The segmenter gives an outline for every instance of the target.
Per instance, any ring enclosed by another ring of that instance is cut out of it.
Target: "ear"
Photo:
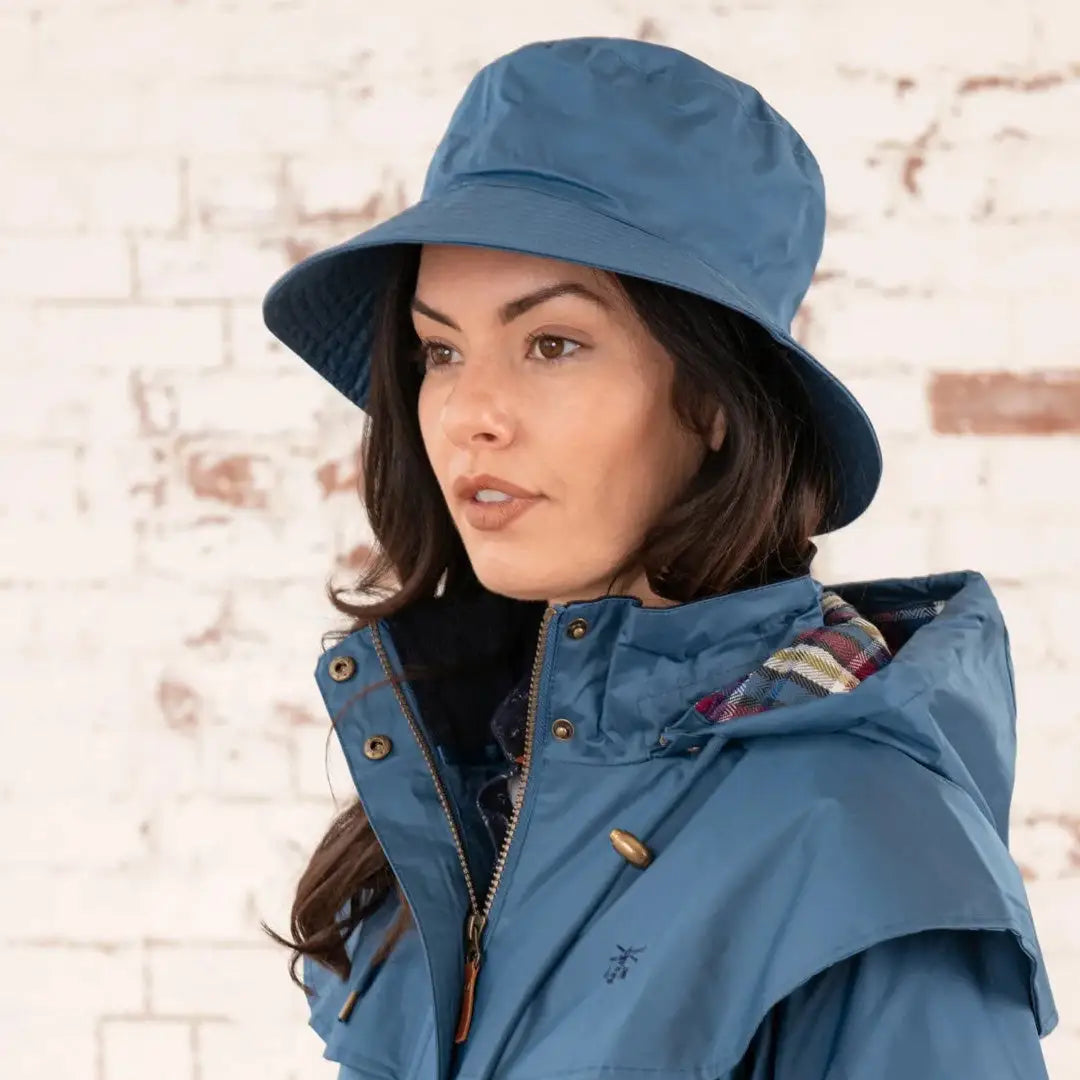
[[[723,411],[722,407],[718,407],[713,423],[709,439],[709,446],[712,451],[718,451],[723,443],[726,433],[726,417]]]

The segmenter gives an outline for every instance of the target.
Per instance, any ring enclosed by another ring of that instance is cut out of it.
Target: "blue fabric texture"
[[[353,967],[346,980],[307,960],[312,1025],[343,1076],[446,1080],[653,1077],[659,1080],[954,1080],[959,1076],[1012,1080],[1045,1077],[1039,1041],[1058,1020],[1023,881],[1006,845],[1015,749],[1015,700],[1008,634],[992,589],[978,572],[957,572],[824,586],[810,575],[667,608],[649,608],[623,596],[554,605],[538,640],[534,739],[520,810],[488,919],[471,1029],[464,1044],[452,1041],[462,993],[465,918],[471,906],[454,838],[423,748],[428,747],[467,846],[482,843],[474,780],[492,761],[453,750],[438,695],[406,681],[402,687],[419,739],[389,686],[358,693],[385,678],[375,634],[392,669],[434,657],[443,627],[465,641],[482,639],[491,620],[449,598],[431,605],[418,629],[388,620],[345,637],[319,657],[315,675],[367,815],[399,881],[415,922],[385,963],[373,969],[369,961],[398,907],[392,892],[346,943]],[[822,600],[833,592],[876,626],[890,625],[891,658],[845,691],[784,697],[783,705],[714,722],[696,706],[827,624]],[[644,870],[630,864],[609,841],[613,827],[631,832],[654,853]],[[391,739],[392,752],[374,761],[364,754],[365,741],[377,733]],[[343,655],[356,661],[352,676],[335,681],[329,665]],[[557,719],[572,721],[572,738],[553,737]],[[353,990],[359,994],[346,1020],[338,1014]],[[492,712],[475,720],[489,738]]]
[[[473,245],[546,256],[661,282],[714,300],[758,322],[788,352],[806,388],[836,479],[838,498],[820,532],[835,530],[855,519],[869,504],[881,479],[881,451],[870,419],[846,387],[790,335],[792,319],[812,280],[824,244],[825,189],[818,164],[800,134],[751,86],[667,45],[620,38],[589,37],[533,42],[486,64],[470,81],[429,164],[420,200],[376,226],[300,261],[272,284],[263,301],[263,318],[270,331],[361,409],[367,404],[374,316],[388,246],[433,243]]]

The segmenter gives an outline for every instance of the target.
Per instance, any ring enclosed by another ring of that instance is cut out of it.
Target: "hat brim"
[[[833,461],[838,503],[820,530],[822,534],[842,528],[860,515],[872,501],[881,478],[881,451],[873,425],[851,392],[809,353],[719,272],[678,246],[576,200],[514,184],[475,181],[426,198],[360,234],[303,259],[272,284],[263,301],[263,318],[270,331],[357,406],[364,409],[368,387],[374,307],[380,291],[384,249],[390,245],[443,243],[487,247],[575,262],[680,288],[728,306],[756,321],[793,354]]]

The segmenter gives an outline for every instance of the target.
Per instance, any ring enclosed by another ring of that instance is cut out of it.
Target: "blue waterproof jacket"
[[[380,967],[368,963],[398,907],[394,892],[349,935],[352,974],[345,980],[305,958],[303,977],[314,989],[310,1021],[344,1080],[555,1080],[1037,1080],[1046,1076],[1039,1043],[1057,1019],[1021,876],[1006,847],[1013,776],[1015,697],[1007,631],[992,591],[980,573],[961,572],[828,586],[869,620],[921,605],[931,613],[893,652],[891,661],[846,692],[817,695],[786,685],[781,706],[717,723],[694,706],[823,623],[822,585],[810,575],[662,609],[619,596],[549,606],[491,597],[439,597],[345,637],[322,654],[315,673],[365,810],[417,923]],[[502,768],[487,720],[523,670],[532,672],[526,770],[519,811],[497,859],[475,810],[477,790]],[[384,683],[402,664],[472,661],[473,669],[452,679]],[[485,912],[481,930],[466,941],[470,910]],[[462,1016],[471,998],[467,1035],[455,1042]],[[612,829],[629,835],[629,848],[612,843]],[[504,660],[508,641],[518,650],[518,666]]]

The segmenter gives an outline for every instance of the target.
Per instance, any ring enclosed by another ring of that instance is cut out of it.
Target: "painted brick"
[[[303,436],[315,429],[320,410],[328,396],[326,383],[298,361],[290,373],[270,369],[263,372],[233,369],[203,373],[176,381],[174,385],[178,427],[189,435],[200,436],[214,433],[268,435],[276,433]],[[258,403],[258,408],[244,407],[244,403]]]
[[[274,156],[262,154],[221,154],[196,155],[191,161],[187,171],[190,220],[201,230],[208,232],[274,228],[282,217],[283,163]]]
[[[288,951],[273,945],[267,938],[267,945],[223,948],[212,946],[158,945],[149,949],[150,1011],[159,1015],[203,1014],[232,1020],[291,1019],[296,1017],[298,999],[303,1005],[303,992],[289,980],[287,971]]]
[[[5,943],[3,957],[10,973],[20,973],[22,977],[5,980],[0,990],[0,1016],[28,1013],[50,1016],[67,1030],[68,1024],[75,1025],[104,1013],[140,1012],[144,1005],[144,957],[142,947],[85,945],[61,943],[19,944]],[[5,1041],[5,1059],[17,1043]],[[83,992],[70,992],[73,987]]]
[[[168,230],[178,226],[180,218],[180,174],[177,160],[152,159],[104,154],[88,158],[70,150],[66,153],[13,155],[0,176],[0,228],[25,233],[68,233],[78,231],[105,232],[124,229]]]
[[[330,729],[328,714],[323,707],[322,712],[315,712],[317,723],[297,728],[292,737],[297,757],[297,795],[334,805],[340,810],[356,799],[356,790],[337,737]]]
[[[327,566],[322,547],[328,531],[333,532],[333,527],[314,519],[281,522],[256,510],[249,514],[234,515],[225,499],[206,497],[202,514],[186,523],[181,522],[173,526],[163,524],[140,542],[140,566],[145,571],[175,576],[179,574],[204,584],[223,584],[233,579],[235,551],[245,551],[245,574],[250,581],[279,582],[301,576],[305,573],[321,575]],[[233,493],[229,497],[258,498],[258,474],[252,489],[246,476],[220,482],[219,490]],[[287,566],[281,562],[281,544],[295,544],[295,555]],[[311,560],[305,571],[302,558]]]
[[[128,229],[163,231],[179,228],[181,209],[181,179],[179,162],[174,158],[164,156],[157,159],[129,159],[89,163],[88,202],[88,225],[95,230],[115,230]]]
[[[1071,486],[1080,475],[1080,440],[1072,437],[1047,438],[1034,440],[1023,436],[1004,436],[985,440],[987,494],[990,506],[1009,507],[1016,512],[1055,512],[1070,499]]]
[[[80,152],[89,154],[133,152],[143,147],[140,96],[134,94],[121,84],[103,92],[96,86],[92,92],[83,84],[35,79],[32,84],[33,92],[10,93],[5,98],[5,123],[0,129],[0,150],[28,153]],[[162,141],[158,146],[168,148]]]
[[[900,434],[911,435],[925,432],[929,423],[924,380],[919,373],[849,375],[845,380],[846,384],[870,417],[880,435]]]
[[[918,0],[892,13],[884,25],[873,18],[870,11],[853,0],[830,0],[825,10],[844,29],[836,34],[835,51],[830,48],[830,55],[853,66],[870,66],[868,58],[884,60],[890,69],[916,74],[938,70],[966,71],[974,64],[990,70],[1027,63],[1033,31],[1028,6],[1020,0],[1005,0],[994,4],[993,18],[973,19],[969,34],[941,32],[941,10],[930,0]]]
[[[937,289],[944,295],[1000,297],[1005,301],[1019,293],[1039,292],[1040,282],[1051,279],[1057,288],[1075,289],[1080,273],[1075,256],[1075,237],[1070,229],[1052,221],[1033,221],[1022,227],[989,220],[982,222],[960,221],[914,223],[895,219],[859,229],[837,229],[827,238],[821,264],[822,271],[846,273],[849,278],[883,292],[913,292],[928,295]],[[934,251],[933,259],[926,257],[929,249]]]
[[[1022,67],[1004,75],[988,65],[958,81],[957,90],[968,87],[958,95],[953,114],[949,122],[949,132],[956,139],[971,142],[992,138],[1003,130],[1020,130],[1030,137],[1075,144],[1078,139],[1075,123],[1071,120],[1080,104],[1080,81],[1076,77],[1074,54],[1070,64],[1056,64],[1041,68]]]
[[[1048,0],[1031,8],[1032,35],[1032,50],[1031,63],[1038,70],[1067,70],[1076,62],[1075,37],[1075,10],[1067,0]]]
[[[12,453],[0,457],[0,490],[11,493],[18,492],[18,498],[14,498],[4,507],[3,516],[7,527],[18,527],[20,523],[28,520],[65,518],[70,520],[77,518],[78,449],[74,446],[25,447],[18,454]]]
[[[96,1024],[92,1018],[72,1018],[64,1021],[64,1039],[57,1038],[57,1017],[51,1010],[22,1010],[0,1013],[0,1042],[5,1048],[4,1062],[5,1080],[40,1080],[44,1077],[63,1077],[67,1080],[98,1080]]]
[[[78,559],[73,559],[71,535],[50,520],[24,521],[13,536],[6,537],[0,545],[0,583],[54,581],[83,582],[114,578],[123,578],[134,573],[137,560],[135,538],[130,524],[122,520],[100,519],[79,524]]]
[[[212,301],[205,303],[171,304],[39,305],[34,322],[34,356],[41,361],[64,366],[69,374],[75,369],[82,375],[99,368],[111,374],[128,367],[141,370],[174,369],[189,371],[213,368],[223,363],[224,307]]]
[[[27,865],[46,867],[73,867],[105,870],[135,863],[146,857],[149,851],[147,816],[137,803],[113,802],[103,803],[87,797],[72,797],[71,793],[61,790],[49,798],[42,798],[35,803],[28,796],[19,800],[17,807],[9,803],[0,803],[0,866]],[[78,829],[58,828],[57,822],[77,822]]]
[[[911,87],[905,91],[900,78],[910,76],[914,69],[901,65],[891,65],[885,70],[871,68],[863,58],[848,55],[846,62],[840,55],[833,60],[835,76],[824,79],[820,68],[813,65],[776,82],[766,75],[767,65],[759,62],[748,66],[742,77],[759,87],[766,98],[801,134],[817,157],[817,147],[860,145],[885,142],[906,144],[919,137],[933,120],[937,109],[936,97],[938,92],[934,84],[911,80]],[[770,10],[777,20],[786,20],[789,9],[777,6]],[[733,61],[729,51],[724,59]],[[746,65],[743,58],[734,63]]]
[[[105,801],[128,798],[151,799],[196,791],[203,772],[199,742],[188,737],[182,727],[140,728],[123,683],[92,678],[86,670],[68,669],[72,678],[78,673],[79,694],[68,704],[54,703],[42,693],[55,675],[57,659],[54,655],[39,665],[23,664],[26,668],[40,667],[40,673],[8,680],[12,692],[24,693],[26,702],[38,702],[27,710],[27,719],[34,718],[33,730],[20,739],[20,768],[0,778],[0,789],[10,798],[26,800],[51,796],[58,799],[77,791],[80,798]],[[113,727],[92,727],[96,715],[113,718]],[[141,808],[138,801],[128,810],[136,820]],[[84,816],[88,835],[93,831],[93,819]],[[94,698],[94,693],[107,693],[108,697]]]
[[[34,160],[8,154],[4,169],[0,175],[0,227],[7,229],[31,230],[50,232],[69,232],[84,226],[86,221],[85,198],[70,169],[61,171],[54,161],[46,158]]]
[[[248,796],[272,798],[290,790],[290,744],[284,736],[234,731],[231,727],[207,726],[201,736],[204,758],[204,782],[206,790],[217,792],[224,796]]]
[[[1024,296],[1016,303],[1014,361],[1017,365],[1038,370],[1080,369],[1080,321],[1070,317],[1070,294],[1061,289],[1052,280],[1046,282],[1046,290],[1041,294]],[[985,370],[985,364],[978,365]]]
[[[133,283],[130,246],[124,238],[117,236],[39,236],[31,239],[0,236],[0,299],[26,301],[44,298],[69,299],[123,299],[131,296]]]
[[[930,436],[914,437],[903,432],[884,433],[880,436],[884,465],[881,484],[874,502],[895,510],[898,516],[931,511],[946,512],[956,516],[971,512],[984,512],[990,508],[987,489],[987,440],[971,438],[959,439],[934,438]]]
[[[1041,514],[1040,529],[1034,529],[1019,516],[1000,513],[981,515],[970,513],[961,518],[941,516],[932,531],[931,549],[937,567],[971,567],[991,577],[1013,580],[1020,576],[1024,579],[1052,579],[1057,576],[1069,577],[1075,570],[1075,539],[1065,517]]]
[[[5,82],[16,84],[31,78],[37,56],[37,37],[35,23],[29,10],[11,10],[0,13],[0,71]]]
[[[69,868],[62,871],[36,867],[17,866],[5,871],[5,913],[11,921],[8,939],[17,943],[39,941],[130,945],[149,937],[188,942],[265,941],[253,907],[256,883],[250,870],[239,867],[217,867],[194,878],[180,869],[150,866],[114,871]]]
[[[813,151],[823,175],[827,178],[827,204],[830,217],[847,222],[862,219],[875,220],[894,211],[902,196],[900,172],[887,162],[885,155],[870,141],[862,141],[846,136],[841,140],[837,140],[833,138],[815,139]],[[808,140],[814,137],[807,130],[803,136]]]
[[[8,355],[24,357],[33,354],[35,344],[36,321],[33,310],[22,301],[0,300],[0,330]]]
[[[138,141],[146,150],[164,152],[179,147],[192,154],[304,152],[333,142],[337,134],[331,126],[331,100],[328,91],[316,86],[290,85],[275,81],[239,82],[224,79],[183,88],[181,107],[176,86],[158,85],[148,90],[139,100]]]
[[[278,241],[201,235],[194,239],[168,239],[146,238],[137,242],[138,282],[139,295],[150,300],[191,300],[252,299],[261,296],[269,283],[287,268],[283,245]]]
[[[192,1025],[188,1022],[139,1019],[116,1019],[106,1021],[102,1028],[103,1061],[104,1073],[111,1080],[142,1080],[149,1075],[158,1080],[198,1080]]]
[[[7,440],[49,439],[67,442],[89,440],[99,431],[119,438],[137,433],[135,411],[131,404],[130,381],[124,372],[115,369],[78,374],[77,366],[57,355],[55,364],[12,366],[0,372],[0,425]]]
[[[1006,218],[1043,218],[1060,216],[1075,221],[1080,218],[1080,159],[1074,148],[1055,140],[1018,140],[1011,145],[994,178],[993,213]]]
[[[218,1023],[205,1025],[200,1032],[201,1069],[200,1080],[314,1080],[332,1080],[339,1075],[340,1066],[322,1058],[323,1043],[307,1025],[307,1006],[299,1000],[290,1018],[272,1023]],[[299,998],[302,993],[294,987]]]
[[[157,857],[166,865],[186,868],[193,874],[221,865],[261,865],[283,874],[298,876],[314,847],[329,825],[332,815],[330,805],[289,800],[285,791],[275,800],[242,800],[221,798],[219,791],[194,797],[160,803],[154,812],[150,829]]]
[[[46,662],[56,655],[78,656],[81,661],[100,670],[102,664],[121,662],[116,682],[121,683],[128,678],[127,661],[136,656],[140,662],[140,677],[146,674],[141,662],[154,657],[160,663],[163,656],[185,647],[197,653],[199,640],[221,616],[222,596],[218,592],[184,583],[161,581],[155,584],[154,600],[171,613],[168,620],[146,619],[146,588],[136,578],[78,586],[55,582],[14,585],[4,590],[2,603],[6,618],[21,629],[17,650],[12,650],[12,668]],[[114,722],[132,723],[142,712],[144,701],[131,705],[129,718],[119,709],[112,714]]]
[[[323,154],[316,158],[307,157],[294,159],[287,165],[286,184],[299,222],[306,224],[324,223],[345,234],[357,233],[404,208],[420,196],[419,188],[409,191],[400,175],[379,160],[351,155],[330,156]]]
[[[259,370],[278,370],[292,372],[306,367],[297,355],[286,349],[267,329],[263,321],[260,305],[238,301],[227,306],[226,317],[228,352],[230,363],[238,366]]]
[[[898,518],[889,514],[886,508],[875,503],[859,521],[853,525],[817,539],[819,556],[813,572],[822,580],[833,583],[878,577],[899,576],[925,572],[930,562],[932,528],[930,522],[913,514]]]
[[[805,302],[812,310],[810,345],[821,360],[844,377],[853,374],[879,374],[897,366],[924,371],[938,367],[954,369],[976,366],[1007,367],[1013,360],[1014,320],[1012,306],[983,298],[950,296],[947,305],[932,296],[904,295],[882,295],[871,288],[854,287],[843,271],[837,279],[812,285]]]

